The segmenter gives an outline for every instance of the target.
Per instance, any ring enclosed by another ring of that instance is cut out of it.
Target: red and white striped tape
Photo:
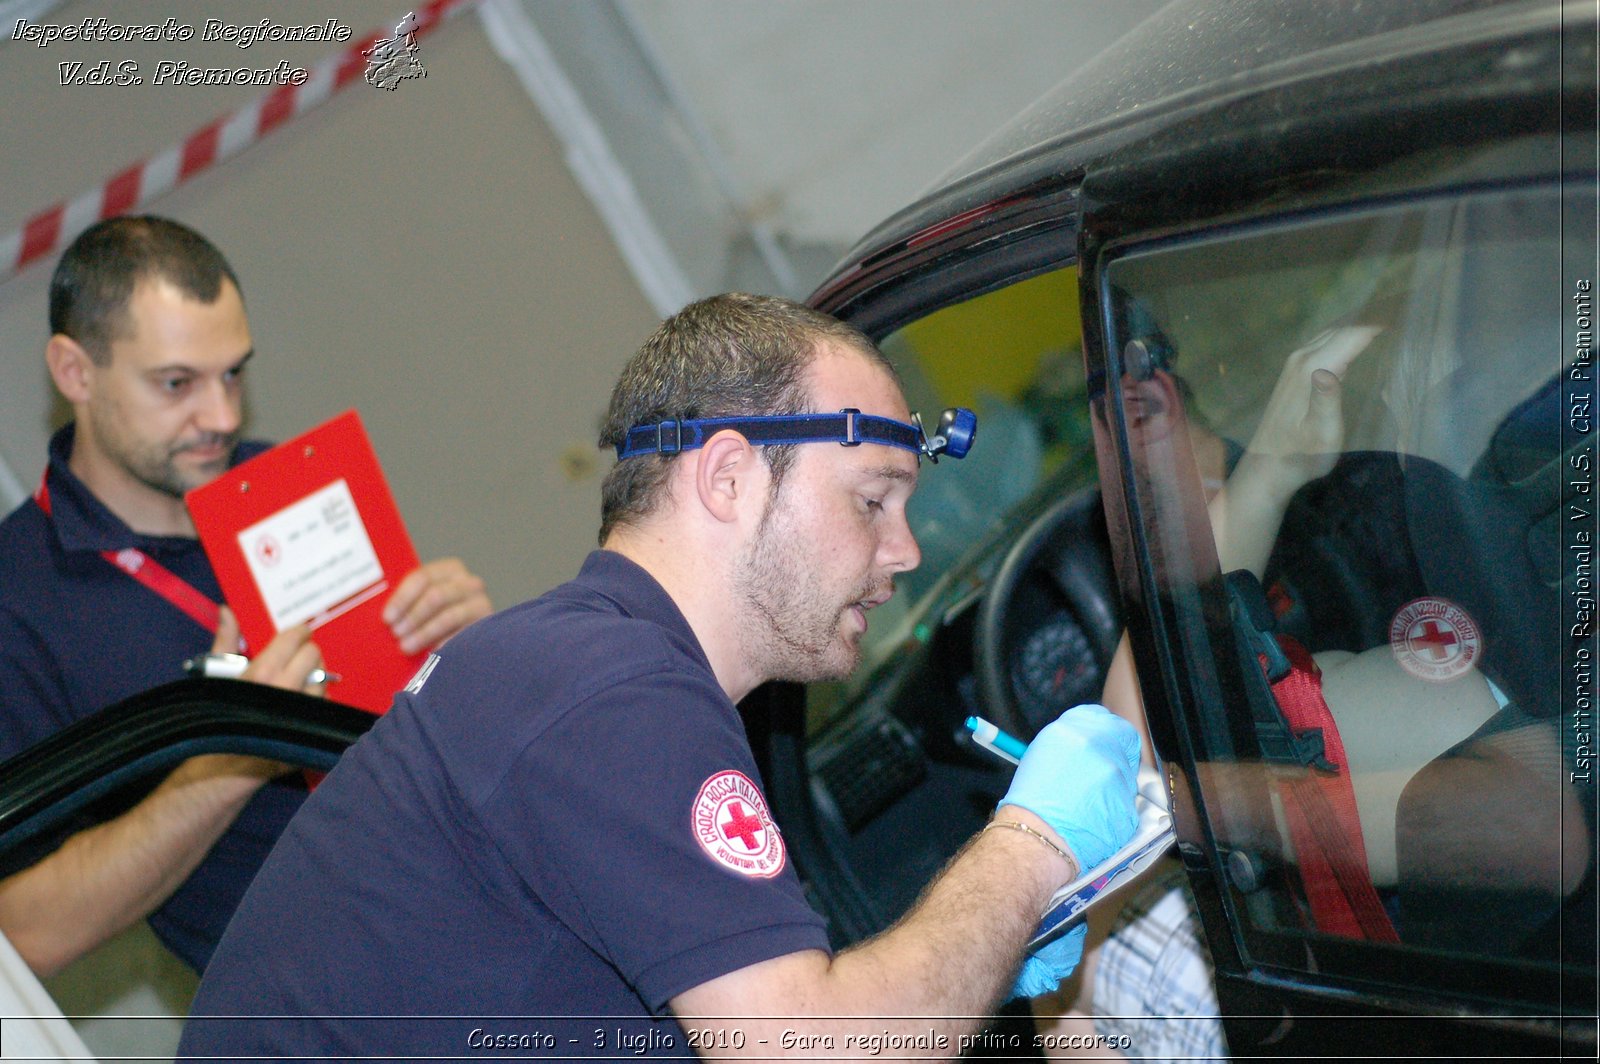
[[[391,29],[369,34],[341,52],[317,63],[301,85],[287,84],[272,89],[249,104],[210,123],[173,147],[111,175],[101,186],[33,215],[21,228],[0,239],[0,281],[4,281],[35,261],[50,255],[91,224],[132,210],[230,157],[328,99],[335,92],[361,77],[368,64],[363,52],[390,35]],[[477,2],[473,0],[428,0],[415,10],[415,34],[421,36],[436,27],[443,18]]]

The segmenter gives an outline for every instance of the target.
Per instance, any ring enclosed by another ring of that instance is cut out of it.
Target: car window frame
[[[163,685],[97,712],[0,764],[0,865],[6,865],[18,849],[65,826],[79,812],[100,799],[172,769],[190,757],[210,753],[246,754],[274,759],[309,771],[328,772],[345,749],[378,719],[374,714],[313,696],[237,680],[194,678]]]

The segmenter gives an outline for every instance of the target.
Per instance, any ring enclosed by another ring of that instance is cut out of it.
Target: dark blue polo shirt
[[[180,1048],[186,1056],[248,1057],[537,1055],[541,1057],[628,1056],[636,1049],[688,1055],[684,1030],[662,1012],[674,995],[739,968],[796,951],[828,948],[822,919],[809,907],[761,793],[743,724],[673,600],[645,571],[615,552],[592,553],[575,581],[469,628],[444,647],[310,797],[251,887],[205,976]]]
[[[0,522],[0,759],[9,758],[106,706],[153,687],[182,678],[181,662],[211,649],[212,635],[154,592],[136,582],[101,556],[101,551],[137,547],[218,603],[223,598],[204,551],[196,538],[140,536],[104,507],[67,467],[74,427],[69,424],[52,436],[48,472],[51,516],[30,499]],[[275,783],[261,790],[209,855],[171,899],[150,917],[151,926],[173,951],[196,969],[203,968],[243,891],[282,828],[304,797],[304,789]],[[241,462],[267,448],[265,443],[241,444],[234,459]]]

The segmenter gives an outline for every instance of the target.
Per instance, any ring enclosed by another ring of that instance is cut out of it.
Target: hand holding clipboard
[[[226,598],[250,647],[264,647],[278,631],[303,623],[311,627],[327,668],[342,678],[329,695],[338,701],[381,714],[425,659],[426,651],[404,652],[382,616],[387,599],[402,578],[418,569],[418,558],[358,414],[349,411],[234,468],[186,496],[191,515]]]

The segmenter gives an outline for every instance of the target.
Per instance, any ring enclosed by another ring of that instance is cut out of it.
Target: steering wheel
[[[975,620],[974,668],[982,711],[1001,728],[1028,741],[1064,710],[1083,701],[1097,701],[1122,629],[1117,604],[1109,543],[1098,490],[1092,488],[1058,499],[1030,523],[1011,546],[990,583]]]

